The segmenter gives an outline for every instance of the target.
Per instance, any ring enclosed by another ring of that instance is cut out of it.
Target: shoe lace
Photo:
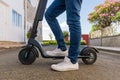
[[[59,65],[65,64],[65,63],[69,62],[67,57],[65,57],[63,62],[60,62]]]

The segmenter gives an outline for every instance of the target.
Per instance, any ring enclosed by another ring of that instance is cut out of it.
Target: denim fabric
[[[54,0],[53,2],[47,10],[45,14],[46,21],[47,21],[51,29],[54,34],[58,44],[58,48],[59,48],[64,51],[67,49],[65,43],[61,28],[60,27],[60,26],[56,18],[57,17],[62,13],[65,11],[66,11],[67,17],[67,23],[69,27],[70,37],[70,45],[69,50],[68,54],[69,52],[68,59],[69,57],[71,61],[74,65],[76,63],[78,58],[77,58],[80,52],[80,45],[81,33],[80,18],[80,12],[82,0]]]

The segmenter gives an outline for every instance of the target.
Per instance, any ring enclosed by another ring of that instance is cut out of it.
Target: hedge
[[[41,42],[43,43],[41,44],[46,45],[57,45],[57,42],[54,40],[45,40]],[[81,40],[80,43],[82,45],[86,45],[86,41],[85,40]],[[66,45],[70,45],[70,42],[68,41],[66,41]]]

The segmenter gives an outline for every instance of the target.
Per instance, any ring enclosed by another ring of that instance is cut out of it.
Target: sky
[[[81,24],[82,34],[89,34],[90,30],[91,30],[92,24],[88,22],[90,21],[86,20],[88,19],[89,12],[90,13],[94,11],[94,7],[102,3],[104,3],[105,0],[83,0],[83,1],[80,14],[81,18],[80,22],[81,20]],[[49,40],[50,39],[49,34],[52,33],[52,32],[47,23],[44,17],[42,24],[43,28],[43,34],[42,32],[43,36],[43,40]],[[62,30],[65,31],[69,31],[69,28],[67,24],[66,23],[66,13],[65,12],[62,14],[58,17],[57,16],[58,21],[60,24]],[[48,0],[47,7],[49,7],[49,5],[55,0]],[[53,35],[52,35],[53,37],[55,36]]]

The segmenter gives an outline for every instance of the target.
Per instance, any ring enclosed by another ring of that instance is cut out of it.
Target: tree
[[[52,33],[49,33],[49,36],[52,41],[53,35],[52,37]]]
[[[95,25],[97,25],[103,28],[110,26],[113,21],[112,22],[113,17],[117,14],[116,13],[120,11],[120,0],[106,0],[104,3],[99,5],[95,7],[93,12],[89,14],[89,16],[88,20]]]
[[[69,37],[68,31],[63,31],[63,34],[65,41],[68,41],[68,37]]]

